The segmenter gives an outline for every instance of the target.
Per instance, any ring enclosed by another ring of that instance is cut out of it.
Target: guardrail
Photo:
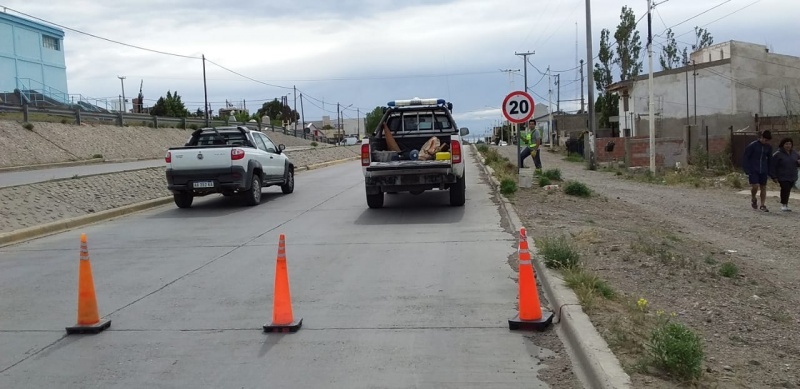
[[[148,114],[128,113],[117,112],[111,113],[88,112],[77,109],[73,110],[63,109],[31,107],[27,105],[20,106],[0,105],[0,112],[21,112],[23,116],[23,121],[28,122],[32,113],[58,117],[62,117],[65,124],[67,120],[74,120],[75,124],[79,125],[86,121],[92,121],[103,124],[110,124],[119,126],[138,125],[156,128],[172,127],[181,128],[201,128],[206,126],[205,118],[196,118],[190,117],[182,118],[153,116]],[[256,128],[261,131],[277,132],[294,137],[325,142],[322,138],[313,136],[302,129],[294,130],[289,128],[250,122],[243,122],[216,120],[209,120],[209,126],[227,126],[242,125],[251,128]]]

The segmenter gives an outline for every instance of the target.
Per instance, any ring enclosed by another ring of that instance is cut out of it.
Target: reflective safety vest
[[[534,142],[533,137],[533,132],[525,131],[527,132],[522,133],[521,137],[523,145],[524,145],[528,147],[535,147],[538,145]],[[539,131],[534,129],[534,133],[535,131]]]

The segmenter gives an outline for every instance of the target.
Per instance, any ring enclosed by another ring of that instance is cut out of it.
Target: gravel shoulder
[[[168,190],[163,168],[149,168],[140,170],[72,178],[4,188],[0,188],[0,233],[9,232],[25,228],[120,207],[172,195]],[[338,147],[316,148],[286,152],[290,159],[298,168],[314,164],[350,158],[358,155],[358,146]]]
[[[638,335],[636,324],[620,319],[638,298],[647,299],[651,311],[662,310],[676,315],[675,319],[696,331],[703,339],[705,354],[702,377],[697,386],[735,388],[800,387],[800,294],[800,229],[800,212],[786,214],[777,212],[777,199],[767,200],[774,212],[762,213],[750,209],[748,196],[736,194],[737,190],[720,188],[704,189],[648,184],[627,180],[612,173],[586,170],[582,164],[564,161],[560,154],[542,152],[544,169],[560,169],[564,180],[576,180],[585,184],[595,193],[590,199],[567,197],[561,190],[549,191],[537,187],[519,190],[512,198],[515,208],[533,237],[566,235],[580,249],[585,266],[606,281],[619,295],[614,303],[600,303],[586,309],[591,318],[631,376],[633,387],[678,388],[676,381],[641,365],[641,342],[632,341]],[[725,277],[720,274],[721,267],[729,262],[739,270],[734,277]],[[516,164],[515,147],[498,147],[501,154]]]

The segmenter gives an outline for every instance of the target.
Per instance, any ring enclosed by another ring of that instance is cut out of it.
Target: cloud
[[[361,108],[363,113],[392,99],[422,96],[452,99],[460,126],[470,126],[473,133],[502,117],[499,111],[485,108],[498,106],[512,87],[508,75],[500,69],[523,69],[523,59],[513,53],[532,50],[531,63],[540,71],[574,69],[577,59],[585,59],[584,0],[444,0],[434,1],[344,0],[338,1],[286,0],[265,2],[246,0],[231,4],[205,0],[142,1],[110,3],[84,0],[49,2],[6,0],[3,5],[59,24],[107,38],[157,50],[195,57],[205,54],[211,61],[254,79],[290,88],[296,86],[302,94],[307,120],[335,114],[336,102]],[[178,90],[192,110],[203,105],[202,61],[140,51],[67,30],[65,44],[70,92],[95,97],[114,97],[120,94],[118,75],[126,75],[126,96],[138,94],[139,81],[143,80],[145,97],[150,103],[169,90]],[[693,42],[693,27],[707,24],[717,43],[733,39],[772,45],[775,52],[798,56],[800,49],[794,42],[794,16],[800,14],[800,1],[764,0],[738,13],[730,14],[753,1],[734,0],[674,28],[681,41]],[[293,90],[255,83],[207,62],[208,95],[215,109],[227,100],[246,101],[250,109],[264,102],[288,93],[291,105],[294,101]],[[712,7],[720,2],[667,2],[658,6],[653,18],[653,30],[656,34]],[[594,51],[602,28],[616,28],[622,3],[610,0],[592,0]],[[561,99],[561,109],[572,110],[579,108],[580,72],[576,69],[561,73]],[[550,87],[556,96],[557,87],[530,65],[527,78],[540,103],[547,99]],[[637,28],[646,43],[647,24],[644,18]],[[514,89],[522,89],[522,74],[513,76]],[[631,4],[639,19],[646,5]]]

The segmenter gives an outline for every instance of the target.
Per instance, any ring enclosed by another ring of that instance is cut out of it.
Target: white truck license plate
[[[212,188],[215,186],[214,185],[213,181],[202,181],[198,182],[193,182],[193,187],[196,188]]]

